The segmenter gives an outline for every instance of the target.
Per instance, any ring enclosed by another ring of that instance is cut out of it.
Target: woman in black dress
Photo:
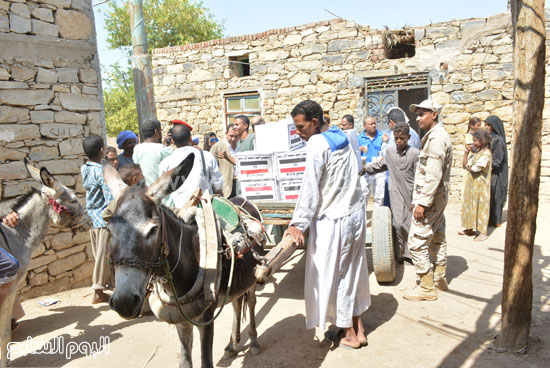
[[[491,179],[491,192],[490,209],[489,226],[494,226],[499,227],[502,223],[502,213],[504,205],[506,201],[508,184],[508,158],[506,144],[506,138],[503,123],[501,119],[494,115],[490,115],[485,121],[486,128],[491,135],[492,166]]]

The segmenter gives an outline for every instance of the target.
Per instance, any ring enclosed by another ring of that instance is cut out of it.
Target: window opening
[[[260,94],[257,92],[248,92],[250,93],[245,93],[226,95],[224,97],[224,104],[226,116],[226,125],[234,123],[235,117],[239,115],[244,115],[250,117],[257,115],[261,115],[261,105]]]
[[[243,77],[250,76],[250,69],[249,54],[241,56],[235,57],[230,57],[229,59],[231,70],[232,77]]]
[[[400,30],[392,31],[388,29],[383,33],[385,56],[389,59],[411,58],[411,57],[415,56],[415,45],[414,30],[409,28],[405,28]]]

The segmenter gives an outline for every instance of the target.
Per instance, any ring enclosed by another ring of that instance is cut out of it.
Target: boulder
[[[40,131],[37,125],[24,125],[6,124],[2,124],[0,127],[0,141],[4,141],[9,143],[17,141],[40,138]]]
[[[82,252],[75,254],[71,255],[64,258],[58,259],[48,264],[48,273],[53,276],[59,275],[63,273],[71,270],[75,268],[86,260],[86,255]]]
[[[22,17],[14,14],[10,14],[9,18],[10,24],[10,31],[16,33],[25,33],[30,32],[32,28],[31,25],[31,20]]]
[[[7,106],[0,106],[0,123],[6,123],[25,122],[29,121],[30,117],[29,116],[29,111],[27,108],[23,108]]]
[[[56,23],[59,28],[59,33],[61,37],[74,40],[87,40],[92,34],[93,29],[91,20],[88,16],[78,11],[59,9],[56,14]]]
[[[0,103],[3,104],[19,106],[28,106],[44,104],[49,104],[54,97],[54,92],[49,90],[0,90]]]
[[[68,110],[75,111],[90,111],[88,110],[101,111],[101,105],[96,96],[91,95],[87,95],[68,93],[59,93],[59,99],[63,107]]]

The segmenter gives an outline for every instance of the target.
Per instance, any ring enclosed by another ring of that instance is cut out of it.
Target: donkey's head
[[[108,226],[112,236],[111,243],[111,255],[115,270],[115,290],[110,300],[110,306],[123,317],[128,319],[137,317],[141,310],[145,295],[147,284],[153,271],[157,270],[163,261],[162,244],[163,240],[161,212],[159,207],[163,198],[179,188],[188,176],[193,166],[194,154],[190,154],[175,168],[167,172],[160,177],[149,187],[139,184],[129,187],[122,181],[117,171],[110,164],[104,164],[104,177],[107,184],[113,193],[117,206],[112,216]]]
[[[49,212],[53,226],[60,227],[66,227],[70,228],[74,231],[86,231],[90,229],[92,225],[91,219],[78,201],[73,191],[69,189],[62,184],[44,167],[40,169],[33,167],[25,158],[25,165],[31,176],[41,184],[40,192],[47,198],[50,207]]]

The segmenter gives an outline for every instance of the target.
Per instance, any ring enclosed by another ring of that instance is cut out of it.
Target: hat
[[[192,126],[185,122],[181,120],[173,120],[170,122],[174,125],[182,125],[186,126],[191,132],[193,130]]]
[[[411,104],[409,108],[410,112],[416,113],[417,108],[418,109],[423,109],[430,110],[434,112],[438,112],[441,108],[441,106],[430,99],[426,99],[419,104]]]
[[[194,145],[198,145],[199,143],[199,137],[195,136],[193,136],[192,139],[192,141]]]
[[[129,139],[135,139],[137,144],[138,143],[138,139],[137,135],[134,132],[126,130],[121,132],[120,132],[117,137],[116,141],[119,149],[121,149],[125,142]]]

